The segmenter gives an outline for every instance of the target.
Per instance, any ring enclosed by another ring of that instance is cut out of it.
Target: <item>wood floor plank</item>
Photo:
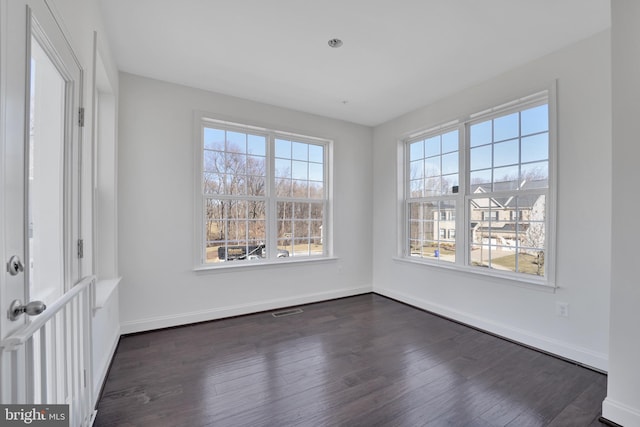
[[[127,336],[121,339],[97,409],[96,427],[159,426],[436,426],[597,426],[602,401],[606,393],[606,376],[377,295],[368,294],[304,306],[301,314],[275,318],[268,312]]]

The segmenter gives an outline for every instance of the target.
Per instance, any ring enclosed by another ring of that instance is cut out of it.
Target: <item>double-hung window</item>
[[[197,176],[197,202],[199,215],[197,227],[197,264],[204,267],[234,261],[234,265],[244,262],[265,262],[298,258],[325,257],[328,253],[328,165],[330,141],[266,129],[201,118],[199,132],[198,162],[200,166]]]
[[[406,206],[408,214],[408,255],[414,258],[429,258],[437,261],[456,262],[455,219],[455,211],[460,202],[458,194],[459,182],[459,131],[455,129],[408,140],[408,152],[407,201]],[[454,230],[453,234],[446,230]]]
[[[460,117],[454,125],[405,140],[404,217],[406,221],[406,231],[403,237],[406,257],[432,264],[447,265],[481,273],[513,278],[552,286],[553,236],[551,219],[553,215],[553,131],[552,97],[545,91],[469,117]]]

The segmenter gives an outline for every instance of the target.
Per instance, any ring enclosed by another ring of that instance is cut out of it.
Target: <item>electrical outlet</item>
[[[557,300],[556,305],[556,315],[560,317],[563,317],[568,318],[569,316],[569,304],[564,302],[558,302]]]

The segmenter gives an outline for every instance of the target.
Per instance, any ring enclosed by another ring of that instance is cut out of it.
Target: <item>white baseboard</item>
[[[93,401],[94,407],[97,405],[103,383],[105,382],[108,371],[116,351],[121,334],[120,331],[116,331],[113,335],[109,352],[107,357],[103,358],[103,366],[100,367],[100,372],[99,376],[93,378],[94,385],[93,396]]]
[[[608,397],[603,401],[602,412],[603,418],[625,427],[640,426],[640,409],[631,407],[616,401]]]
[[[286,298],[275,299],[256,303],[244,304],[227,307],[156,317],[123,322],[121,324],[121,333],[126,334],[146,331],[163,328],[183,325],[205,321],[220,319],[229,317],[254,313],[286,307],[311,303],[368,293],[372,292],[372,286],[363,286],[365,287],[352,288],[341,290],[302,295]]]
[[[608,368],[608,355],[563,342],[559,340],[514,327],[460,311],[453,308],[441,305],[400,292],[383,288],[374,287],[374,292],[442,316],[503,337],[579,363],[605,372]]]

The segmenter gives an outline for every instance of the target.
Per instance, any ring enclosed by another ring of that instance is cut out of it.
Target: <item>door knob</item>
[[[41,314],[46,308],[46,305],[41,301],[33,301],[25,305],[22,304],[22,301],[18,300],[14,300],[10,306],[8,314],[8,318],[14,322],[21,314],[25,313],[28,315],[32,316]]]
[[[16,255],[13,255],[9,260],[7,264],[7,270],[10,275],[13,276],[17,275],[19,273],[24,271],[24,266],[20,258]]]

